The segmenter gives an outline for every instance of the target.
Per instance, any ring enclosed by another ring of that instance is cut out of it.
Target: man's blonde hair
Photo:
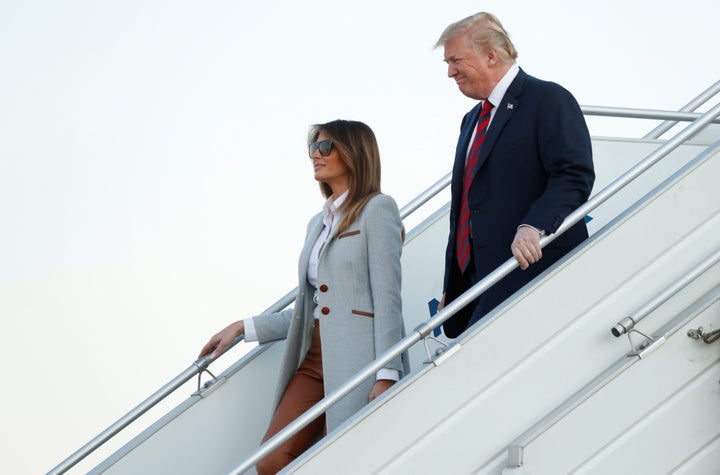
[[[450,40],[469,32],[469,36],[472,43],[473,47],[478,54],[484,53],[491,49],[495,50],[499,54],[501,59],[504,63],[511,64],[515,63],[518,54],[511,40],[509,35],[500,22],[497,17],[490,13],[484,12],[479,12],[450,25],[445,29],[436,43],[435,48],[443,46]]]

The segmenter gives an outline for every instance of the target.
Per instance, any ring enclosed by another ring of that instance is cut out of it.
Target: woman
[[[275,412],[263,440],[267,440],[362,368],[400,340],[404,334],[401,311],[401,273],[400,260],[403,230],[397,206],[391,197],[380,193],[380,164],[378,147],[373,131],[362,122],[337,120],[311,127],[308,137],[309,154],[313,164],[314,174],[326,199],[324,210],[310,220],[303,249],[299,261],[299,283],[295,308],[235,322],[211,338],[199,354],[218,356],[231,341],[242,333],[246,340],[263,342],[288,338],[277,388]],[[257,464],[258,474],[275,473],[294,460],[329,430],[333,430],[364,405],[384,392],[405,373],[403,358],[397,358],[371,378]]]

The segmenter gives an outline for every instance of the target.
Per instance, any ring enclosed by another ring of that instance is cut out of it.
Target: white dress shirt
[[[487,99],[493,106],[493,107],[490,113],[490,121],[488,124],[488,130],[501,101],[510,85],[517,75],[519,71],[519,66],[514,62],[510,68],[501,79],[492,91]],[[466,160],[474,141],[477,130],[477,125],[476,123],[466,154]]]
[[[346,199],[348,194],[348,190],[339,197],[334,202],[331,196],[324,204],[323,228],[315,243],[310,255],[308,266],[307,275],[308,282],[315,288],[313,300],[317,305],[318,297],[318,268],[319,258],[323,248],[330,237],[333,236],[344,216],[339,209]],[[314,318],[319,319],[319,308],[316,306],[313,311]]]

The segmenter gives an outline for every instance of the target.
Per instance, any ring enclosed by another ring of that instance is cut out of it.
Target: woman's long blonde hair
[[[337,229],[336,235],[344,231],[355,221],[371,198],[380,193],[381,170],[378,146],[374,132],[365,124],[358,121],[337,120],[322,124],[312,125],[308,134],[308,145],[316,141],[320,133],[324,132],[331,141],[348,169],[349,175],[348,185],[349,185],[348,195],[341,207],[344,216]],[[320,182],[320,188],[323,196],[327,198],[331,196],[333,192],[328,183]]]

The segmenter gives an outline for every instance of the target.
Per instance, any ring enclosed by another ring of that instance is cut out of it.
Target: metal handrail
[[[408,216],[413,212],[426,203],[444,189],[451,184],[452,173],[448,173],[424,192],[403,207],[400,211],[400,215],[402,219]]]
[[[720,249],[719,249],[702,263],[691,270],[643,305],[643,306],[622,320],[612,327],[611,332],[615,337],[619,337],[624,334],[631,332],[638,323],[649,315],[654,310],[669,299],[679,291],[688,285],[708,269],[720,261]]]
[[[692,122],[698,119],[704,115],[703,113],[676,111],[669,111],[646,109],[611,107],[586,105],[581,107],[582,112],[586,115],[640,119],[663,120],[670,120],[682,122]],[[709,123],[720,124],[720,119],[715,119]]]
[[[62,474],[71,468],[122,430],[153,407],[158,403],[193,377],[206,369],[210,362],[205,358],[199,358],[192,365],[177,376],[114,423],[48,472],[48,475]]]
[[[208,355],[197,359],[186,369],[107,428],[49,471],[46,475],[58,475],[66,472],[140,417],[195,376],[200,374],[207,369],[210,363],[216,359]],[[279,311],[288,306],[295,298],[295,292],[290,292],[270,306],[265,312],[274,312]],[[242,340],[242,335],[234,340],[225,348],[220,356],[228,351]]]
[[[683,112],[689,112],[694,111],[703,104],[711,99],[720,92],[720,80],[719,80],[679,110]],[[642,138],[656,139],[676,125],[677,122],[668,120],[660,124]]]
[[[474,300],[481,294],[508,274],[519,265],[515,258],[510,258],[455,300],[439,311],[429,320],[420,324],[407,336],[357,373],[345,383],[326,396],[291,423],[261,445],[242,462],[227,474],[238,475],[244,473],[312,421],[391,361],[399,356],[416,343],[431,335],[433,331],[462,308]],[[555,234],[542,237],[540,242],[542,248],[551,242],[590,212],[603,203],[653,165],[718,118],[720,114],[720,103],[709,111],[701,115],[693,122],[589,200],[567,216]]]
[[[630,367],[661,346],[675,333],[688,322],[704,311],[720,299],[720,286],[716,286],[713,290],[705,294],[699,302],[689,311],[676,317],[658,331],[661,336],[655,338],[640,352],[628,355],[619,360],[588,383],[530,428],[513,441],[508,447],[508,456],[507,467],[521,467],[524,463],[524,451],[527,446],[588,399]]]

